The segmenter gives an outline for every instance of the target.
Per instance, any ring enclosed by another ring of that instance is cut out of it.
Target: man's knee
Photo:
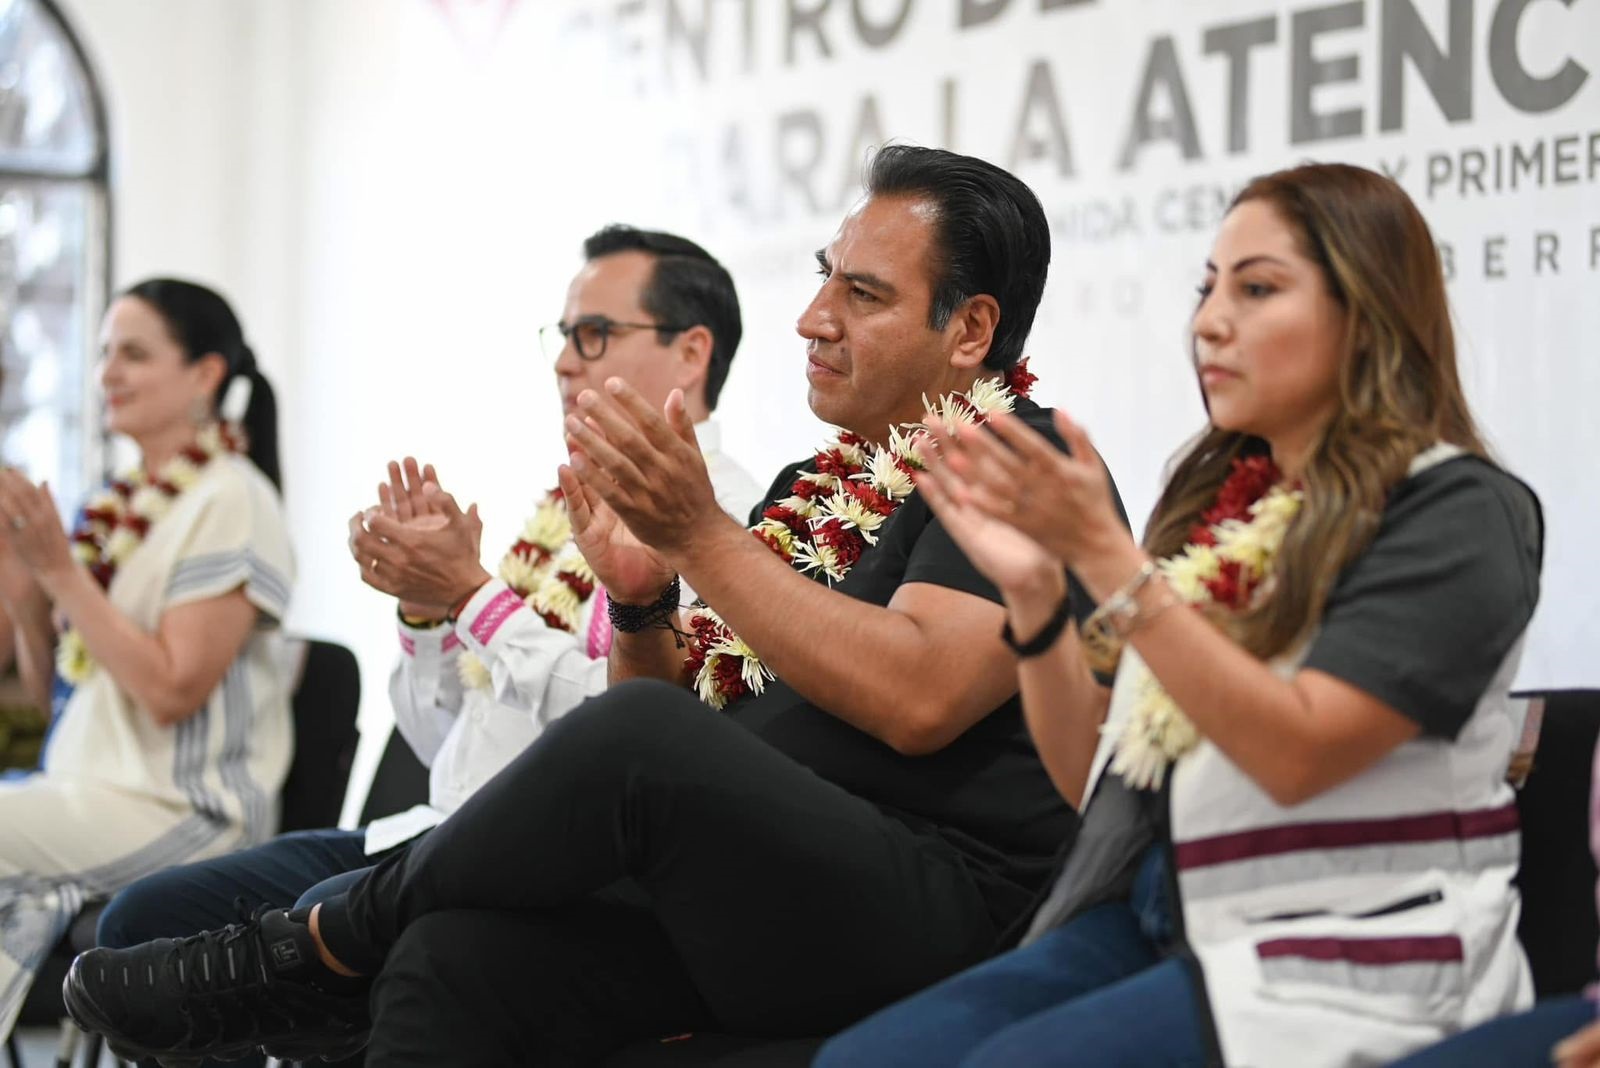
[[[600,758],[607,754],[617,759],[650,754],[700,728],[707,727],[715,715],[685,689],[659,680],[643,679],[626,682],[587,702],[556,722],[549,735],[550,744],[566,750],[575,749]]]
[[[102,912],[97,924],[97,944],[113,948],[125,948],[158,938],[175,936],[174,926],[183,922],[175,913],[173,902],[182,898],[173,895],[173,871],[166,871],[142,879],[125,888],[113,897]],[[196,927],[180,934],[192,934],[201,928]]]

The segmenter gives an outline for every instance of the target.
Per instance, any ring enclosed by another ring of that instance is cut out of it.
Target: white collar
[[[711,419],[707,419],[694,425],[695,434],[702,454],[720,451],[720,426]]]

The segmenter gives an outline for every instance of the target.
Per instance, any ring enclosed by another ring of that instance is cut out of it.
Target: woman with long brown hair
[[[1081,428],[1057,417],[1073,455],[1064,457],[1010,419],[941,440],[920,486],[949,530],[1004,593],[1027,719],[1058,789],[1083,811],[1082,829],[1021,948],[937,986],[834,1039],[819,1066],[1362,1065],[1385,1063],[1477,1021],[1526,1005],[1532,993],[1516,935],[1517,816],[1503,776],[1519,726],[1508,692],[1538,592],[1543,526],[1533,492],[1489,460],[1462,393],[1442,272],[1425,220],[1395,182],[1357,166],[1306,165],[1255,180],[1240,193],[1219,229],[1192,322],[1193,360],[1210,423],[1177,461],[1139,546],[1114,519],[1103,467]],[[1062,608],[1069,568],[1101,605],[1079,634]],[[1109,694],[1094,672],[1115,672]]]

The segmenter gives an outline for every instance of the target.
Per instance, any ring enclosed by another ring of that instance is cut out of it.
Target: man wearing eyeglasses
[[[239,919],[234,901],[283,907],[320,897],[394,848],[441,822],[563,714],[606,687],[611,633],[604,590],[598,587],[578,607],[570,630],[551,624],[482,566],[475,510],[463,515],[440,489],[432,470],[410,459],[391,466],[379,507],[352,519],[351,548],[366,583],[397,598],[400,654],[389,684],[397,727],[430,772],[429,804],[374,822],[363,831],[322,830],[287,834],[251,850],[161,872],[128,888],[111,903],[101,920],[99,944],[116,948],[218,927]],[[584,241],[585,263],[569,285],[561,320],[540,330],[540,343],[554,367],[565,414],[572,412],[578,393],[618,376],[660,407],[674,389],[683,392],[720,507],[743,524],[763,489],[719,448],[719,429],[711,419],[742,334],[739,301],[729,273],[698,244],[672,234],[613,224]],[[467,657],[481,669],[462,670]],[[475,592],[458,605],[462,589]]]
[[[720,431],[712,417],[741,335],[740,309],[734,287],[725,269],[691,241],[669,234],[612,226],[593,234],[584,244],[586,263],[571,283],[561,321],[540,330],[544,352],[554,360],[564,415],[572,413],[581,391],[598,388],[610,376],[620,377],[660,406],[674,388],[681,389],[719,502],[727,513],[742,520],[762,496],[762,487],[720,451]]]

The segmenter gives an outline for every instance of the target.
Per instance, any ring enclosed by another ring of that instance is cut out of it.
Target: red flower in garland
[[[836,449],[827,449],[816,454],[817,473],[834,476],[838,478],[847,478],[858,468],[848,462],[840,450]]]
[[[782,524],[797,535],[805,533],[806,521],[790,507],[780,504],[775,504],[766,509],[763,513],[763,518],[774,520]]]
[[[815,528],[813,540],[819,545],[825,546],[833,552],[836,561],[835,566],[841,570],[848,569],[858,562],[865,549],[865,541],[857,531],[845,526],[839,519],[830,519]]]
[[[1037,377],[1028,370],[1029,358],[1023,357],[1006,372],[1005,379],[1005,384],[1014,394],[1025,398],[1030,396],[1033,385],[1037,381]]]
[[[792,562],[792,552],[785,548],[780,538],[769,531],[756,529],[750,532],[786,563]]]
[[[1228,520],[1249,521],[1251,506],[1268,492],[1282,475],[1269,456],[1254,456],[1234,459],[1229,475],[1219,489],[1215,504],[1202,513],[1200,519],[1190,531],[1189,541],[1203,545],[1215,545],[1215,539],[1210,529]]]
[[[1205,580],[1204,584],[1209,592],[1214,603],[1230,609],[1236,609],[1242,606],[1248,594],[1248,584],[1243,581],[1241,563],[1235,560],[1222,560],[1219,566],[1219,572],[1215,577]]]
[[[685,683],[692,688],[696,686],[696,681],[706,665],[709,649],[716,643],[721,625],[718,621],[703,614],[693,613],[690,617],[690,628],[694,638],[690,652],[684,662]],[[730,702],[749,694],[749,687],[742,676],[740,663],[733,657],[719,656],[712,668],[712,678],[717,689]]]
[[[876,513],[886,517],[892,514],[896,507],[896,503],[866,482],[853,478],[845,484],[845,490],[858,501]]]

